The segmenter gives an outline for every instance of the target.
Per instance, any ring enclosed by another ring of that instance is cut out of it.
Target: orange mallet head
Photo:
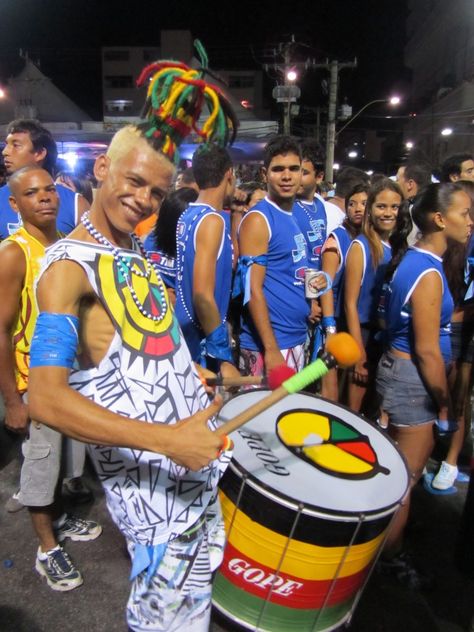
[[[350,334],[342,332],[329,337],[326,344],[326,351],[334,357],[338,366],[342,368],[346,368],[354,365],[361,358],[361,352],[358,344],[354,338]]]

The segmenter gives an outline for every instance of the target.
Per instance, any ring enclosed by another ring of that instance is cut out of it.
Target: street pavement
[[[19,475],[19,440],[3,430],[3,425],[0,429],[0,632],[127,632],[124,615],[128,591],[129,560],[122,537],[108,516],[100,485],[89,468],[84,478],[95,494],[95,502],[76,507],[75,512],[79,516],[96,520],[103,525],[104,532],[96,541],[84,543],[66,541],[66,548],[84,575],[84,585],[68,593],[53,592],[33,569],[37,545],[26,509],[12,515],[5,511],[5,502],[16,489]],[[348,629],[352,632],[471,632],[471,622],[474,612],[474,568],[469,578],[459,572],[454,560],[460,520],[467,486],[462,484],[455,495],[435,496],[427,493],[420,484],[414,491],[411,526],[406,540],[419,566],[435,577],[436,583],[431,592],[420,593],[411,591],[394,580],[374,572]],[[214,613],[211,632],[228,632],[237,629]]]

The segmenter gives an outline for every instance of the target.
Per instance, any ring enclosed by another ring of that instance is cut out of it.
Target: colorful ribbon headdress
[[[179,161],[178,146],[194,131],[201,142],[209,143],[213,142],[223,147],[234,142],[238,125],[238,121],[229,101],[218,86],[205,81],[203,77],[208,73],[208,58],[204,48],[199,40],[195,40],[194,44],[200,58],[201,66],[197,69],[193,69],[180,62],[164,60],[155,62],[144,68],[137,81],[139,88],[148,82],[147,97],[143,112],[146,122],[140,125],[146,136],[153,139],[153,144],[174,163]],[[202,127],[198,129],[198,120],[202,112],[207,107],[209,113]]]

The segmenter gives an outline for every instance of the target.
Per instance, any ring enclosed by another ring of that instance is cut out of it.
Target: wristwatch
[[[337,330],[336,326],[328,326],[324,328],[326,334],[331,334],[331,335],[336,333],[337,331]]]

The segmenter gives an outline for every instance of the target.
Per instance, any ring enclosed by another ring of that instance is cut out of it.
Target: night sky
[[[101,118],[100,45],[158,45],[160,29],[187,28],[205,44],[212,68],[261,68],[262,62],[271,62],[268,52],[280,42],[288,41],[292,33],[300,44],[295,50],[295,58],[303,60],[310,57],[322,62],[328,57],[350,62],[357,55],[359,65],[357,70],[345,70],[341,76],[340,101],[346,96],[356,110],[371,99],[382,98],[397,91],[407,94],[410,76],[403,63],[403,50],[405,35],[406,2],[389,3],[376,0],[330,0],[289,2],[277,10],[275,2],[238,0],[232,2],[198,1],[172,2],[148,1],[128,2],[125,9],[118,2],[81,0],[0,0],[0,81],[16,71],[19,48],[27,49],[33,61],[40,59],[42,71],[96,119]],[[322,94],[321,81],[326,75],[322,72],[308,72],[300,82],[303,93],[301,102],[310,105],[323,103],[328,99]],[[270,77],[267,82],[269,96],[274,83]]]

